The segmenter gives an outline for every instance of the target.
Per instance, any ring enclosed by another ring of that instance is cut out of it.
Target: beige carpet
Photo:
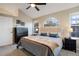
[[[31,54],[27,52],[22,49],[18,49],[17,50],[16,45],[10,45],[12,46],[0,47],[0,56],[27,56],[31,55]]]
[[[12,45],[10,46],[0,47],[0,56],[33,56],[31,54],[26,51],[22,49],[18,49],[17,50],[16,45]],[[70,51],[66,50],[62,50],[60,54],[60,56],[79,56],[79,51],[75,52],[77,53]]]
[[[59,54],[62,56],[79,56],[79,50],[76,51],[76,53],[71,51],[65,50],[62,49],[61,53]]]

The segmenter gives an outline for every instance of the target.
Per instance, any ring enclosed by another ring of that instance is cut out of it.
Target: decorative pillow
[[[40,33],[41,36],[48,36],[47,33]]]
[[[53,37],[58,38],[59,37],[58,34],[49,34],[49,37]]]
[[[39,34],[37,33],[33,33],[32,36],[37,36]]]

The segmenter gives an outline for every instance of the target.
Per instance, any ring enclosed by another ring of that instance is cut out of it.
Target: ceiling
[[[26,8],[30,5],[29,4],[21,3],[17,4],[0,4],[0,6],[3,5],[7,6],[11,6],[14,7],[12,6],[19,8],[21,10],[27,15],[33,18],[35,18],[49,14],[53,13],[67,9],[72,8],[78,6],[79,6],[79,3],[47,3],[47,5],[40,6],[36,6],[41,10],[39,11],[38,11],[34,8],[32,7],[27,10]]]

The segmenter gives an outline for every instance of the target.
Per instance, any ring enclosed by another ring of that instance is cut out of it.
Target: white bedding
[[[51,39],[59,45],[59,47],[55,48],[53,52],[55,56],[61,55],[60,54],[62,47],[63,43],[62,45],[62,39],[60,38],[53,38]]]
[[[56,38],[44,36],[33,36],[31,37],[36,39],[34,40],[40,39],[44,40],[42,39],[46,40],[44,39],[48,40],[46,39],[51,40],[60,46],[58,46],[58,47],[53,50],[52,50],[55,56],[59,55],[61,51],[62,47],[62,39],[60,38]]]
[[[49,37],[43,36],[36,36],[37,38],[41,38],[44,39],[42,38],[46,39],[44,38],[51,40],[52,40],[60,46],[56,48],[55,48],[53,52],[55,56],[61,55],[60,54],[62,47],[62,39],[60,38]]]

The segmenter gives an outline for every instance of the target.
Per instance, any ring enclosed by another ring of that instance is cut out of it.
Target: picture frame
[[[44,23],[44,27],[52,26],[55,27],[59,26],[59,20],[58,20],[55,18],[48,18]]]

